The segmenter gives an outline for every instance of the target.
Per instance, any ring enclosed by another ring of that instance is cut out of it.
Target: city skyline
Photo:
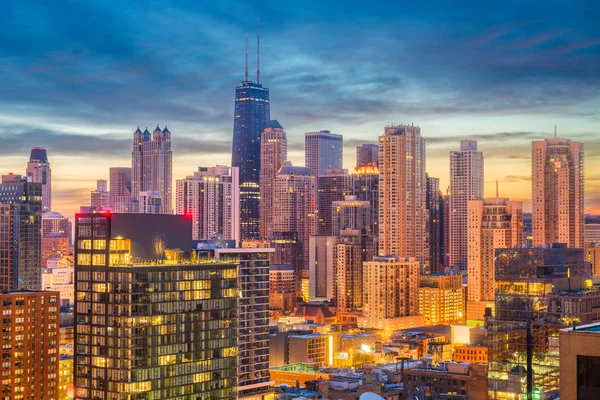
[[[356,144],[375,143],[387,124],[416,124],[427,141],[427,173],[439,179],[442,192],[448,185],[448,153],[463,139],[476,139],[486,159],[484,196],[494,195],[496,179],[500,182],[500,195],[523,201],[525,210],[529,211],[531,141],[552,137],[556,123],[559,136],[586,144],[586,165],[595,165],[600,144],[597,94],[600,31],[588,18],[598,6],[582,1],[578,7],[547,3],[542,11],[533,6],[517,6],[440,8],[431,13],[427,5],[382,5],[379,10],[363,10],[358,3],[350,3],[342,10],[325,6],[322,14],[315,2],[301,6],[240,2],[238,8],[213,4],[208,8],[152,5],[143,9],[112,4],[80,5],[61,10],[59,5],[41,14],[42,4],[16,5],[7,11],[7,37],[2,43],[7,88],[0,97],[0,170],[23,175],[31,147],[46,147],[53,172],[53,209],[70,217],[87,199],[97,179],[108,179],[109,167],[128,167],[130,134],[138,125],[152,129],[157,122],[173,129],[174,181],[203,165],[230,165],[232,121],[235,88],[244,78],[245,34],[253,39],[261,18],[261,82],[271,89],[273,118],[278,118],[288,133],[290,161],[303,166],[304,133],[324,129],[344,135],[344,167],[353,170]],[[586,179],[586,213],[600,211],[600,177],[588,168]],[[57,30],[56,21],[66,18],[70,23]],[[250,76],[254,75],[257,63],[250,57]],[[106,23],[98,25],[90,23],[90,14]],[[391,27],[400,23],[405,27],[400,34]],[[255,44],[250,40],[249,54],[254,54]],[[399,54],[411,54],[410,64]],[[161,96],[143,95],[157,91]]]

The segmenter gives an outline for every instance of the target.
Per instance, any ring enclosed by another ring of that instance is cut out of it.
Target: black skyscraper
[[[232,156],[232,166],[239,167],[241,239],[257,238],[259,234],[259,205],[260,197],[259,188],[260,166],[260,138],[265,125],[270,119],[269,89],[263,87],[260,83],[260,73],[258,69],[256,83],[248,80],[247,53],[246,47],[246,79],[236,88]]]

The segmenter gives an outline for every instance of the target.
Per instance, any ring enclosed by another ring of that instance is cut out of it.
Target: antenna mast
[[[554,128],[554,138],[557,138],[557,127],[555,123]]]
[[[258,26],[257,45],[257,83],[260,83],[260,18],[258,21]]]
[[[245,59],[245,82],[248,82],[248,35],[246,35],[246,40]]]
[[[498,181],[497,179],[496,184],[496,196],[498,199],[499,195],[498,182]]]

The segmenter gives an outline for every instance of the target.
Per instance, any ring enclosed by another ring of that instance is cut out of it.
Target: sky
[[[24,173],[31,147],[46,147],[53,175],[53,209],[69,216],[88,203],[96,179],[107,179],[110,166],[129,166],[134,129],[167,125],[173,136],[173,179],[181,179],[203,165],[230,164],[235,86],[243,80],[245,35],[249,35],[251,77],[255,72],[256,31],[260,20],[261,44],[261,82],[271,90],[271,118],[278,119],[288,133],[289,159],[302,166],[304,132],[324,129],[345,135],[344,164],[351,170],[355,164],[355,146],[376,141],[387,124],[416,124],[427,141],[427,170],[446,189],[449,179],[449,151],[458,149],[460,139],[477,139],[485,160],[485,195],[495,196],[495,181],[499,181],[500,195],[523,201],[529,209],[531,141],[553,136],[555,124],[559,136],[584,142],[586,154],[586,212],[600,213],[600,30],[598,1],[386,1],[193,1],[37,1],[0,2],[3,25],[0,47],[0,173]]]

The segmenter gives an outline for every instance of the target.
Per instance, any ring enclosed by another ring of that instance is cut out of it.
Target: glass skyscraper
[[[259,189],[260,169],[260,142],[261,134],[266,124],[270,119],[269,89],[265,88],[259,83],[246,80],[236,88],[232,156],[232,167],[239,167],[240,197],[240,212],[241,236],[242,240],[259,237],[260,195]]]

